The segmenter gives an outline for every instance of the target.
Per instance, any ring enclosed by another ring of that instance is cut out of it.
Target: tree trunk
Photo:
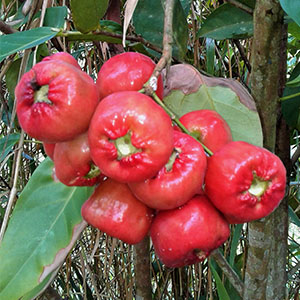
[[[254,15],[254,34],[252,54],[252,62],[251,85],[252,94],[256,102],[262,125],[264,138],[264,147],[275,153],[276,138],[279,131],[277,133],[277,126],[279,119],[280,108],[278,91],[282,80],[281,60],[286,61],[285,54],[282,58],[282,42],[284,36],[283,12],[278,0],[257,0]],[[244,295],[243,300],[281,300],[285,298],[286,271],[287,239],[288,220],[287,215],[287,204],[285,199],[281,204],[271,215],[266,218],[249,223],[249,244],[245,277]],[[286,143],[281,151],[288,152]],[[280,130],[286,134],[286,130],[282,127]],[[289,140],[288,135],[285,139]]]
[[[134,246],[135,250],[135,273],[136,295],[136,300],[151,300],[152,298],[151,278],[150,275],[150,239],[148,235],[142,241]]]

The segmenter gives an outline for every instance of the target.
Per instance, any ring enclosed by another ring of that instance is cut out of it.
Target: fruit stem
[[[268,181],[263,180],[257,176],[255,172],[253,174],[253,179],[250,187],[248,190],[249,193],[254,196],[258,198],[260,198],[264,193],[267,190],[269,183]]]
[[[53,104],[52,103],[48,98],[49,85],[42,85],[44,86],[40,86],[36,91],[35,89],[34,96],[34,103],[40,103],[44,102],[49,104]]]
[[[174,123],[185,133],[189,135],[194,138],[197,142],[199,142],[205,151],[209,156],[213,156],[213,152],[201,142],[199,140],[196,136],[192,133],[183,125],[172,111],[172,110],[167,107],[165,103],[159,98],[155,92],[154,91],[151,95],[151,96],[157,104],[159,104],[167,113],[171,118]],[[142,89],[138,92],[144,93],[145,91],[146,90]]]
[[[131,144],[131,132],[129,131],[128,130],[127,134],[114,140],[114,144],[117,149],[118,156],[117,159],[120,160],[125,157],[127,157],[135,153],[141,152],[142,150],[137,148]]]
[[[175,161],[178,157],[181,152],[181,149],[179,148],[174,148],[172,154],[170,156],[168,161],[165,166],[167,172],[170,172],[172,169],[175,162]]]

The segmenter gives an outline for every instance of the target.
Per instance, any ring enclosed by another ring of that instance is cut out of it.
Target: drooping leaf
[[[19,51],[27,49],[41,44],[55,36],[58,32],[49,27],[40,27],[29,30],[6,35],[0,35],[0,62],[4,60],[8,56]]]
[[[209,38],[207,38],[206,41],[206,72],[209,74],[213,75],[214,73],[215,55],[215,42],[213,39]]]
[[[122,42],[123,40],[123,46],[125,46],[126,34],[128,27],[130,23],[135,9],[138,2],[138,0],[127,0],[125,6],[124,20],[123,25],[123,37]]]
[[[50,159],[46,159],[40,165],[34,173],[18,199],[12,215],[5,235],[0,247],[0,299],[5,299],[16,300],[25,295],[35,288],[62,263],[68,253],[86,224],[82,221],[81,212],[81,207],[85,200],[89,197],[93,190],[92,188],[82,187],[68,187],[58,182],[54,182],[51,175],[52,174],[53,164]]]
[[[247,38],[253,35],[253,19],[251,15],[244,11],[228,3],[225,3],[213,11],[202,24],[200,29],[197,34],[197,37],[207,37],[218,40],[234,38]]]
[[[281,103],[282,112],[283,116],[287,123],[291,128],[296,128],[300,129],[300,95],[299,97],[300,90],[300,86],[295,85],[295,86],[291,85],[290,87],[290,82],[295,83],[297,82],[300,75],[300,63],[298,63],[292,72],[288,82],[287,83],[283,93],[283,97],[296,95],[295,97],[291,97],[290,99],[283,100]]]
[[[61,28],[64,26],[65,20],[67,16],[68,11],[66,6],[59,6],[57,7],[50,7],[46,9],[46,12],[43,25],[44,26],[48,27]]]
[[[84,0],[86,1],[78,0],[71,0],[71,9],[72,13],[73,21],[75,25],[76,29],[83,33],[87,33],[99,29],[99,22],[106,12],[107,8],[108,8],[109,0]]]
[[[14,98],[14,91],[18,81],[18,79],[20,68],[21,62],[21,58],[18,59],[12,62],[5,75],[6,83],[6,85],[11,97]]]
[[[14,133],[7,136],[5,136],[0,139],[0,161],[1,163],[4,159],[12,149],[13,147],[18,141],[20,137],[20,134],[18,133]]]
[[[290,0],[280,0],[280,3],[284,11],[300,26],[300,1]]]
[[[243,224],[237,224],[234,229],[231,245],[230,250],[229,264],[233,267],[234,266],[234,262],[236,255],[236,253],[240,237],[241,237],[241,233],[243,226]]]
[[[294,211],[292,207],[290,205],[288,208],[288,214],[291,221],[292,222],[300,228],[300,220],[296,213]]]
[[[238,82],[232,79],[209,77],[200,74],[195,68],[190,65],[183,64],[179,64],[171,67],[167,77],[164,101],[173,112],[179,117],[188,112],[201,109],[211,109],[217,111],[227,122],[231,129],[234,140],[242,140],[262,147],[262,131],[259,116],[256,110],[254,101],[246,89]]]
[[[211,269],[212,273],[216,283],[217,291],[219,298],[219,299],[226,300],[231,300],[231,299],[228,294],[226,289],[218,273],[211,262],[209,262],[209,265]]]
[[[162,48],[162,43],[164,23],[164,10],[162,4],[160,0],[147,1],[145,0],[139,0],[133,15],[133,21],[135,28],[136,32],[142,36],[142,37],[158,47]],[[176,0],[174,6],[173,31],[174,44],[173,47],[173,55],[177,57],[183,57],[187,50],[187,46],[188,28],[184,11],[181,4],[179,0]]]
[[[44,291],[51,283],[57,274],[58,270],[58,269],[51,273],[37,286],[29,292],[22,297],[21,300],[30,300],[34,299],[39,295],[44,292]]]

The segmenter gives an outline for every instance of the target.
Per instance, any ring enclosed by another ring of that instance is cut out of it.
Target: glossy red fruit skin
[[[280,159],[275,155],[266,149],[241,141],[236,141],[228,144],[208,159],[208,165],[205,180],[205,191],[212,202],[226,217],[230,223],[243,223],[262,218],[268,215],[277,207],[284,196],[286,185],[286,170]],[[258,197],[248,191],[255,177],[255,176],[263,181],[267,181],[268,185],[267,189],[262,195]]]
[[[52,161],[54,157],[54,155],[55,143],[46,143],[44,142],[43,144],[44,150],[48,157],[49,156],[51,159]]]
[[[83,205],[81,211],[82,216],[86,222],[111,236],[119,239],[128,244],[135,244],[141,241],[148,233],[153,217],[153,211],[135,198],[126,184],[115,181],[109,178],[97,186],[94,192],[88,200]]]
[[[155,175],[167,162],[172,152],[174,144],[173,139],[173,131],[171,119],[164,110],[149,97],[143,94],[132,91],[113,93],[100,101],[91,121],[88,133],[92,159],[99,168],[105,175],[121,182],[127,182],[142,181]],[[114,141],[127,134],[131,134],[131,143],[139,152],[135,153],[119,158],[117,150]]]
[[[101,181],[104,176],[102,174],[89,178],[87,176],[91,169],[93,163],[91,158],[89,145],[88,142],[87,132],[78,136],[72,140],[55,144],[55,147],[53,159],[54,163],[54,175],[55,179],[68,186],[93,186]]]
[[[232,141],[232,136],[230,127],[220,114],[213,110],[202,109],[204,110],[198,110],[187,113],[179,119],[182,124],[191,132],[196,134],[200,141],[210,150],[214,153],[222,148],[226,144]]]
[[[159,211],[153,221],[150,230],[150,234],[156,254],[167,267],[181,267],[193,264],[202,261],[209,256],[210,252],[223,244],[228,238],[230,234],[230,229],[226,220],[211,203],[206,196],[195,196],[184,205],[173,210]]]
[[[66,52],[58,52],[44,58],[43,58],[42,62],[55,60],[62,61],[64,62],[72,65],[78,69],[81,70],[81,69],[77,61],[73,56]]]
[[[80,134],[85,132],[88,128],[90,120],[99,101],[97,88],[91,77],[82,71],[68,63],[57,60],[51,60],[38,63],[28,72],[23,75],[16,87],[15,92],[17,103],[17,112],[19,123],[26,133],[32,137],[47,143],[55,143],[69,140]],[[46,101],[34,100],[41,91],[49,85],[48,92],[41,98]]]
[[[159,210],[172,209],[182,205],[190,199],[202,189],[207,162],[205,153],[200,143],[190,136],[182,132],[174,131],[174,148],[179,151],[171,169],[169,171],[165,165],[155,177],[147,179],[142,182],[129,183],[129,187],[138,199],[150,207]]]
[[[147,56],[140,53],[132,52],[126,52],[114,56],[104,63],[99,71],[96,83],[99,89],[101,99],[115,92],[124,91],[138,91],[143,88],[143,86],[150,78],[155,67],[154,61]],[[156,93],[160,99],[163,99],[163,79],[159,75]]]

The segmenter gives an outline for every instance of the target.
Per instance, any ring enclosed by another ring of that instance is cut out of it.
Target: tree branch
[[[5,34],[11,34],[15,32],[16,32],[18,31],[4,22],[5,21],[0,20],[0,31],[4,33]]]
[[[237,273],[236,273],[224,257],[221,253],[219,249],[215,249],[211,254],[211,256],[217,263],[222,270],[226,277],[227,277],[229,281],[236,290],[241,297],[242,297],[243,293],[244,285]]]

